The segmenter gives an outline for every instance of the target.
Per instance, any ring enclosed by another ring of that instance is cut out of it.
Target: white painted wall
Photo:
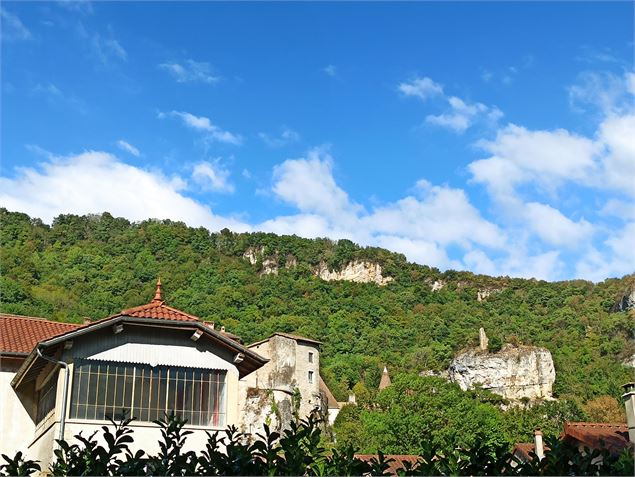
[[[16,373],[9,371],[0,371],[0,454],[4,454],[13,457],[17,451],[25,451],[33,436],[35,426],[25,406],[20,400],[10,384],[10,383]]]

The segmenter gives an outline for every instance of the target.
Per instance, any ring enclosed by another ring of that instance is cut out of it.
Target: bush
[[[191,451],[181,452],[190,432],[183,429],[186,422],[171,414],[164,419],[154,422],[161,428],[160,452],[155,456],[148,456],[142,449],[134,454],[129,449],[133,432],[129,425],[132,419],[125,419],[116,424],[113,420],[114,434],[105,425],[102,430],[106,447],[99,446],[93,434],[89,439],[77,434],[78,444],[71,444],[58,439],[59,448],[55,452],[56,459],[49,468],[50,475],[250,475],[254,476],[293,475],[316,476],[341,475],[387,475],[391,460],[381,453],[368,461],[357,458],[353,447],[329,452],[320,445],[321,432],[318,419],[312,416],[298,424],[294,423],[281,434],[272,431],[266,426],[254,441],[231,426],[223,435],[209,433],[205,450],[199,455]],[[478,447],[470,450],[457,448],[448,453],[440,453],[430,445],[426,447],[415,464],[406,463],[397,475],[633,475],[633,455],[629,450],[617,457],[611,456],[607,450],[580,451],[574,446],[555,439],[547,440],[550,450],[541,461],[534,454],[531,461],[524,463],[519,461],[504,448]],[[37,462],[24,459],[19,451],[13,459],[3,455],[7,464],[0,465],[0,475],[30,475],[41,469]],[[592,463],[600,457],[602,463]]]

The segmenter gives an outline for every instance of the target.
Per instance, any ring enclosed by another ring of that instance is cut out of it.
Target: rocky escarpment
[[[326,281],[350,281],[360,283],[374,283],[383,286],[387,284],[394,279],[388,276],[384,277],[382,274],[382,267],[377,263],[361,260],[355,260],[348,263],[340,270],[329,270],[328,265],[324,262],[320,262],[319,266],[314,272],[316,276]]]
[[[495,393],[511,401],[552,399],[552,388],[556,374],[551,354],[547,349],[528,346],[518,346],[506,345],[498,352],[494,353],[481,349],[472,349],[455,357],[449,368],[449,379],[459,385],[463,390],[472,389],[479,385],[483,388]]]
[[[630,288],[625,291],[619,299],[613,308],[613,311],[624,311],[635,310],[635,283]]]
[[[270,256],[265,256],[264,247],[260,246],[261,247],[249,247],[243,254],[243,258],[248,260],[252,265],[256,265],[260,260],[262,264],[260,275],[277,275],[279,271],[279,255],[277,252]],[[285,268],[291,268],[297,266],[297,258],[291,254],[287,254],[285,262]]]

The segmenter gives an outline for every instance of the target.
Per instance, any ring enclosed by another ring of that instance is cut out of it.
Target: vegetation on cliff
[[[493,342],[513,342],[545,347],[552,352],[557,375],[553,394],[582,412],[595,400],[604,396],[619,399],[621,384],[632,379],[632,370],[621,363],[633,353],[633,319],[629,312],[611,310],[635,280],[633,275],[596,284],[581,280],[555,282],[477,275],[467,272],[440,270],[407,262],[404,256],[377,248],[362,248],[347,240],[311,239],[262,233],[236,234],[226,230],[216,233],[175,222],[150,220],[134,224],[106,213],[99,216],[60,215],[50,226],[23,214],[0,209],[1,272],[0,277],[1,311],[80,323],[86,316],[95,319],[150,301],[157,276],[161,276],[168,304],[224,326],[250,343],[275,331],[292,332],[323,341],[322,374],[336,396],[343,401],[358,382],[368,390],[377,389],[383,364],[394,374],[445,369],[455,352],[477,343],[479,327],[484,327]],[[382,275],[394,278],[386,285],[319,280],[313,273],[322,261],[335,270],[355,259],[381,263]],[[276,256],[278,274],[260,275],[261,259],[254,266],[242,257],[249,247],[262,248],[263,258]],[[482,290],[494,291],[480,301],[476,298]],[[525,428],[509,438],[525,436],[532,430]],[[446,284],[432,292],[434,282]],[[295,264],[284,267],[291,256]]]

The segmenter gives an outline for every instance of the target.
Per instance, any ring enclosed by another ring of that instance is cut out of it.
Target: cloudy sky
[[[265,231],[309,237],[345,238],[403,253],[411,260],[443,269],[465,269],[480,273],[550,279],[586,278],[596,281],[635,272],[635,88],[632,2],[596,3],[345,3],[95,3],[3,3],[0,205],[51,222],[59,213],[109,213],[135,220],[169,218],[214,230]]]

